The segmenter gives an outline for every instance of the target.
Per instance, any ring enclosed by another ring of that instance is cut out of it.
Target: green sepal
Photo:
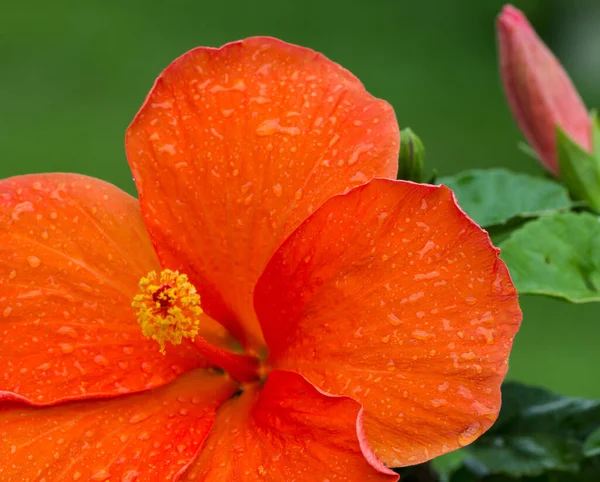
[[[598,158],[600,157],[600,118],[596,110],[592,110],[590,113],[590,117],[592,121],[592,146],[595,157]]]
[[[600,213],[600,128],[594,116],[593,121],[593,131],[594,153],[589,153],[567,135],[561,128],[557,126],[557,151],[562,181],[568,188],[575,199],[584,201],[596,212]]]

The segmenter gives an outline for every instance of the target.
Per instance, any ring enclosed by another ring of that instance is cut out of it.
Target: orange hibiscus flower
[[[268,38],[252,38],[216,49],[199,48],[183,55],[162,73],[127,133],[127,153],[139,193],[139,202],[108,183],[74,174],[29,175],[0,181],[0,400],[0,478],[4,481],[238,481],[397,480],[389,467],[415,464],[470,443],[493,423],[500,407],[500,389],[511,344],[521,318],[514,287],[487,234],[466,217],[447,188],[395,181],[400,133],[391,106],[370,96],[353,75],[315,52]]]

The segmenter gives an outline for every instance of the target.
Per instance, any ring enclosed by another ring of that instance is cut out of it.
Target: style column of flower
[[[449,189],[395,180],[399,142],[398,127],[391,106],[370,96],[352,74],[313,51],[268,38],[252,38],[216,49],[197,48],[173,62],[161,75],[127,133],[127,153],[140,197],[139,202],[108,183],[74,174],[47,174],[16,177],[0,182],[0,367],[0,479],[5,480],[236,481],[251,480],[398,480],[389,467],[419,463],[472,442],[494,422],[500,406],[500,390],[512,341],[521,319],[516,292],[490,238],[459,209]]]

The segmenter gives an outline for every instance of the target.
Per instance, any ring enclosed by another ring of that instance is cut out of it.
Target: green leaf
[[[574,141],[559,127],[557,127],[557,149],[560,168],[560,175],[561,179],[576,199],[580,199],[587,202],[594,211],[600,213],[600,155],[587,152],[578,144]],[[595,120],[593,125],[597,126]]]
[[[476,466],[479,473],[485,472],[489,475],[506,475],[514,477],[534,477],[548,475],[538,480],[581,480],[578,478],[565,478],[560,474],[549,478],[548,474],[579,473],[593,469],[600,478],[596,461],[587,462],[585,448],[593,433],[600,428],[600,401],[560,396],[540,388],[530,387],[517,383],[511,382],[503,384],[503,403],[499,418],[495,425],[477,441],[467,448],[469,455],[466,466]]]
[[[530,222],[513,232],[509,238],[500,244],[502,258],[507,264],[514,283],[520,294],[541,294],[565,299],[575,303],[600,301],[600,218],[587,213],[556,213]]]
[[[447,482],[452,474],[460,467],[467,456],[466,450],[457,450],[443,455],[436,458],[431,461],[431,464],[440,477],[440,482]]]
[[[535,217],[556,211],[570,209],[571,203],[567,191],[564,187],[553,181],[520,173],[516,173],[503,169],[494,169],[465,171],[454,176],[438,178],[437,184],[443,184],[453,190],[462,209],[476,222],[483,227],[503,224],[516,217]]]
[[[524,435],[516,436],[500,436],[488,439],[489,446],[476,446],[471,450],[474,456],[488,468],[492,473],[503,473],[515,476],[521,476],[526,475],[531,476],[541,474],[546,471],[555,470],[571,472],[576,472],[579,468],[579,460],[581,456],[581,444],[566,440],[562,441],[560,437],[544,434],[542,435],[528,436]]]
[[[594,457],[600,455],[600,427],[590,434],[590,436],[586,440],[583,447],[584,453],[586,457]]]

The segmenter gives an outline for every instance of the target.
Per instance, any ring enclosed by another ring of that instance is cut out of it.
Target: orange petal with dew
[[[157,343],[142,336],[131,302],[138,289],[138,280],[151,270],[160,269],[135,199],[112,185],[96,179],[72,174],[41,174],[0,180],[0,364],[3,374],[0,378],[0,399],[16,399],[40,406],[66,400],[115,395],[152,388],[168,382],[184,371],[204,364],[195,350],[183,345],[161,356]]]
[[[352,74],[316,52],[271,38],[250,38],[218,49],[197,48],[177,59],[160,75],[146,101],[127,132],[127,155],[138,189],[144,217],[162,265],[185,272],[198,289],[207,313],[222,323],[247,347],[259,348],[263,341],[253,308],[252,294],[256,281],[272,253],[289,234],[330,196],[344,192],[375,177],[396,177],[399,145],[398,126],[392,109],[386,102],[373,98]]]
[[[294,480],[317,481],[324,480],[378,482],[398,480],[398,476],[378,461],[361,436],[362,414],[360,404],[346,397],[335,397],[321,393],[295,372],[275,371],[270,373],[264,388],[260,389],[257,385],[247,388],[239,397],[231,399],[220,408],[212,430],[198,458],[181,479],[187,481],[217,482],[258,481],[285,482]]]
[[[256,288],[256,309],[270,349],[271,362],[275,367],[295,370],[326,392],[350,396],[364,405],[366,435],[375,453],[391,467],[415,464],[470,443],[494,423],[500,407],[500,385],[505,375],[511,344],[521,319],[517,295],[506,268],[485,231],[478,227],[458,208],[450,189],[399,181],[375,180],[344,195],[332,198],[294,232],[273,256]]]
[[[185,374],[169,385],[142,393],[123,396],[107,400],[92,400],[72,402],[52,407],[21,407],[16,404],[0,409],[0,457],[3,461],[0,467],[0,479],[6,482],[19,482],[27,480],[44,480],[48,482],[71,481],[175,481],[196,457],[213,423],[217,407],[236,390],[228,378],[202,370],[195,370]]]

